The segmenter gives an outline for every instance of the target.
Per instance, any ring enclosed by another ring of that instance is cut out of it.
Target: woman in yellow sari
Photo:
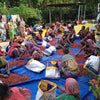
[[[13,25],[11,21],[11,20],[10,18],[8,23],[9,27],[9,32],[10,40],[13,41],[15,33],[15,30]]]

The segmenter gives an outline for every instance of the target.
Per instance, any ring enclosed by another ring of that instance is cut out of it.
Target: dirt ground
[[[3,43],[0,37],[0,46],[2,46],[2,50],[6,51],[5,50],[6,48],[9,44],[9,41],[11,40],[8,39],[4,42]]]

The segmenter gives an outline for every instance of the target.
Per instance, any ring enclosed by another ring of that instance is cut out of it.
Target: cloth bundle
[[[38,89],[35,100],[54,100],[52,99],[56,98],[56,91],[57,85],[56,84],[46,80],[41,80],[38,86]]]
[[[55,79],[59,79],[60,78],[60,74],[57,62],[55,61],[49,61],[51,62],[47,63],[47,65],[45,77],[48,78]]]
[[[45,65],[36,60],[33,59],[29,60],[29,61],[26,66],[27,69],[32,71],[35,72],[39,73],[45,69]]]
[[[49,48],[44,50],[43,52],[42,50],[43,54],[45,54],[47,56],[49,56],[55,53],[56,52],[56,48],[54,46],[50,46]]]
[[[92,77],[93,76],[98,74],[99,64],[99,57],[92,55],[87,59],[87,61],[85,63],[84,68],[88,70],[89,74],[91,73]]]

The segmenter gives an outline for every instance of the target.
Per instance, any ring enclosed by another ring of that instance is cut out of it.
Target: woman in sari
[[[25,32],[25,20],[24,22],[23,18],[21,18],[20,25],[19,24],[19,29],[21,33],[21,36],[24,36]]]
[[[56,47],[58,49],[66,47],[70,46],[69,45],[67,42],[66,37],[66,35],[63,35],[61,39],[58,40]]]
[[[31,91],[28,89],[24,88],[20,88],[14,87],[10,89],[9,90],[9,86],[8,85],[4,83],[0,83],[0,100],[31,100]]]
[[[13,41],[15,33],[15,30],[13,25],[10,18],[8,24],[9,28],[9,30],[8,28],[9,32],[10,40]]]
[[[97,54],[97,50],[98,46],[97,45],[93,40],[89,39],[86,41],[85,40],[85,44],[82,49],[80,49],[78,53],[77,52],[76,56],[83,50],[84,50],[86,55],[84,56],[87,57],[88,57],[93,54]]]
[[[0,56],[0,69],[3,68],[5,68],[7,65],[8,72],[7,70],[7,75],[3,74],[2,74],[1,70],[0,72],[0,76],[4,77],[5,78],[9,76],[10,74],[9,65],[7,61],[4,57],[5,56]],[[0,91],[0,93],[1,93],[1,92]]]
[[[59,62],[58,65],[59,67],[62,71],[62,76],[66,78],[71,77],[77,77],[79,73],[79,70],[77,64],[74,59],[72,55],[69,54],[69,52],[68,48],[64,47],[66,48],[63,48],[64,56],[62,58],[62,62]]]
[[[6,41],[6,31],[5,24],[6,23],[2,22],[2,16],[0,16],[0,32],[2,40],[2,41]]]
[[[81,99],[79,95],[79,91],[80,91],[78,82],[74,79],[72,78],[67,78],[65,83],[65,87],[57,86],[58,88],[64,92],[64,93],[56,98],[56,100],[81,100]]]
[[[14,43],[12,43],[8,52],[8,54],[10,57],[17,58],[20,52],[19,53],[20,44],[16,42]]]
[[[26,53],[30,56],[36,60],[40,60],[42,57],[42,55],[39,48],[35,46],[32,42],[26,42],[25,46],[26,48]]]

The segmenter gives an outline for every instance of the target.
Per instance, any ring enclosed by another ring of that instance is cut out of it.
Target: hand
[[[78,52],[75,56],[79,55],[79,54]]]
[[[7,74],[10,75],[10,70],[8,70]]]

